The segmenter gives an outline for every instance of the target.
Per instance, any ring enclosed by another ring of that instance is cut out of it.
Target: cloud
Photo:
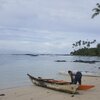
[[[84,40],[88,39],[90,40],[97,39],[98,42],[100,42],[99,36],[100,32],[99,25],[100,27],[100,18],[98,15],[93,21],[91,18],[92,12],[92,8],[94,8],[96,3],[100,1],[98,0],[86,0],[82,1],[78,0],[72,1],[74,0],[0,0],[0,50],[5,51],[9,50],[14,51],[33,52],[41,52],[47,53],[45,52],[52,53],[69,53],[72,49],[72,43],[76,41],[81,39]]]

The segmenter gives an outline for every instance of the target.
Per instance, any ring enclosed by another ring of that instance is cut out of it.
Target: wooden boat
[[[65,92],[70,93],[78,93],[77,90],[86,90],[90,89],[94,87],[94,85],[84,85],[70,84],[70,82],[68,82],[61,80],[48,79],[44,79],[40,77],[36,78],[32,76],[29,74],[27,74],[32,82],[34,84],[38,86],[39,86],[51,89]]]
[[[78,86],[79,85],[71,84],[70,84],[67,82],[60,81],[52,79],[43,79],[40,77],[36,78],[28,74],[27,74],[32,82],[34,84],[38,86],[39,86],[51,89],[64,92],[70,93],[74,94],[79,92],[77,92]]]

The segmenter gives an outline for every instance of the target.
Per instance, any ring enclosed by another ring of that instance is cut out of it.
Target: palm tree
[[[97,41],[95,40],[94,40],[89,43],[92,44],[93,44]]]
[[[100,14],[100,4],[99,3],[95,4],[98,6],[91,11],[95,11],[95,12],[92,16],[91,18],[93,18],[99,14]]]
[[[100,48],[100,42],[98,45],[97,43],[97,48]]]
[[[72,48],[76,47],[75,46],[74,42],[72,45],[73,45]]]
[[[87,42],[87,46],[89,49],[90,45],[90,42],[91,41]]]
[[[81,42],[83,41],[79,40],[78,42],[79,46],[81,46]]]

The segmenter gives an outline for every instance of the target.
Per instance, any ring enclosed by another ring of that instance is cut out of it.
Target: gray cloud
[[[100,27],[99,29],[100,23],[100,16],[98,16],[94,19],[91,19],[92,12],[92,8],[94,8],[96,3],[100,1],[98,0],[86,0],[82,1],[78,0],[72,1],[74,0],[8,0],[0,0],[0,49],[1,51],[5,51],[9,50],[14,52],[19,51],[28,52],[55,53],[69,53],[72,49],[72,43],[80,39],[84,40],[89,39],[89,40],[96,39],[99,43],[100,41],[99,37]]]

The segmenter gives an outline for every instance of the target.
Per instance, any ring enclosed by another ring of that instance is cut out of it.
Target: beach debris
[[[5,96],[5,94],[0,94],[0,96]]]
[[[72,94],[71,97],[74,97],[74,94]]]

